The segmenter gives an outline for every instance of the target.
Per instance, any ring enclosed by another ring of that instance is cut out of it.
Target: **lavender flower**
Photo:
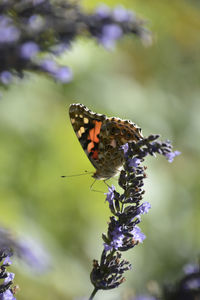
[[[114,195],[115,187],[116,186],[112,185],[113,186],[108,188],[108,193],[104,193],[108,196],[106,196],[106,201],[108,201],[111,205],[114,198]]]
[[[137,17],[133,15],[123,7],[116,7],[113,11],[106,6],[99,7],[93,14],[86,14],[76,3],[66,0],[62,0],[58,3],[47,0],[21,0],[17,1],[13,0],[8,0],[0,2],[0,84],[7,85],[12,82],[13,76],[18,75],[21,79],[25,71],[34,71],[45,72],[56,80],[66,84],[72,80],[72,72],[67,66],[59,66],[50,56],[49,60],[52,60],[52,66],[44,67],[44,61],[40,59],[46,55],[59,55],[70,48],[71,43],[80,35],[86,35],[94,39],[107,48],[114,48],[115,42],[127,34],[131,34],[137,36],[145,42],[144,32],[146,32],[141,21]]]
[[[0,249],[5,249],[7,254],[6,263],[10,264],[9,258],[13,253],[18,257],[36,272],[46,272],[49,267],[50,263],[50,259],[46,251],[42,248],[40,244],[35,241],[32,240],[24,237],[19,237],[17,238],[13,236],[10,231],[4,228],[0,228]]]
[[[12,252],[11,249],[7,248],[4,248],[0,249],[0,264],[1,262],[0,269],[0,279],[4,281],[2,282],[4,283],[0,284],[0,300],[14,300],[16,299],[13,294],[13,289],[11,288],[15,274],[7,272],[6,268],[10,266],[11,264],[10,256],[12,256]]]
[[[155,156],[157,153],[169,158],[173,157],[178,155],[178,151],[172,152],[172,147],[169,141],[164,142],[156,141],[160,135],[151,135],[146,138],[142,138],[137,142],[133,142],[123,145],[122,149],[124,152],[124,165],[119,177],[118,184],[123,189],[123,193],[118,193],[113,185],[108,188],[108,193],[106,193],[106,199],[109,203],[109,207],[112,214],[109,221],[107,234],[103,234],[104,248],[100,264],[95,259],[91,276],[91,281],[94,286],[94,290],[90,298],[91,300],[99,289],[110,289],[119,286],[124,280],[122,280],[122,275],[126,270],[130,270],[131,266],[128,262],[122,261],[120,264],[120,257],[119,252],[126,251],[143,242],[146,237],[138,225],[141,221],[141,215],[147,214],[151,206],[148,202],[141,203],[144,193],[143,187],[144,183],[143,182],[146,177],[145,168],[141,165],[147,155]],[[142,299],[155,299],[154,297],[150,298],[141,295]],[[106,268],[106,266],[112,266],[112,268]],[[196,280],[193,285],[198,283]],[[116,261],[116,254],[118,258]]]
[[[170,152],[165,154],[165,155],[167,159],[170,163],[173,162],[174,158],[182,153],[178,151],[173,151],[175,152]]]

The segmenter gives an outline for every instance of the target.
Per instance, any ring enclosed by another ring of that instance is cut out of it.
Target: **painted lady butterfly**
[[[106,180],[118,174],[123,164],[124,156],[121,146],[126,143],[132,141],[137,141],[143,138],[140,127],[128,120],[123,120],[113,117],[109,118],[104,115],[95,113],[82,104],[71,104],[69,110],[70,119],[74,130],[85,152],[90,160],[96,171],[93,175],[94,179]]]

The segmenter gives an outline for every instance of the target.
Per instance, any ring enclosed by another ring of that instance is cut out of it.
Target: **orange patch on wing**
[[[93,159],[98,159],[98,150],[94,150],[92,156]]]
[[[90,153],[94,147],[94,143],[92,142],[91,141],[88,145],[87,149],[88,153]]]
[[[98,121],[93,121],[94,123],[94,128],[93,128],[89,131],[89,135],[87,139],[91,141],[88,145],[87,149],[88,153],[91,153],[92,151],[92,158],[94,159],[98,159],[98,150],[93,150],[93,149],[95,146],[94,142],[95,143],[99,143],[99,141],[98,134],[100,133],[102,122]]]
[[[97,142],[99,142],[99,138],[97,136],[100,132],[101,127],[102,123],[101,121],[94,121],[94,128],[92,128],[89,132],[89,134],[88,139],[92,141],[93,142],[99,143]]]

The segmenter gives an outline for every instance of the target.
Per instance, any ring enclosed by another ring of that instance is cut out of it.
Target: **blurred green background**
[[[27,268],[22,268],[20,263],[15,263],[12,269],[16,272],[15,283],[21,287],[16,299],[24,300],[57,299],[78,299],[91,293],[92,289],[89,278],[93,258],[99,259],[102,249],[101,233],[106,231],[109,211],[103,194],[89,191],[93,180],[90,175],[64,179],[60,175],[71,175],[94,170],[78,142],[70,123],[68,115],[69,103],[80,102],[97,112],[132,120],[143,128],[143,134],[158,133],[162,135],[162,139],[170,139],[176,149],[183,153],[171,165],[163,158],[149,158],[146,163],[148,166],[144,200],[151,202],[152,208],[148,215],[143,216],[141,227],[147,238],[143,243],[123,255],[133,264],[133,270],[126,273],[127,281],[118,289],[97,294],[96,299],[127,299],[128,295],[145,290],[147,281],[155,280],[161,283],[168,279],[172,281],[180,276],[184,264],[197,259],[200,247],[200,179],[199,163],[200,133],[200,86],[200,8],[199,1],[187,1],[133,0],[119,2],[126,7],[133,10],[140,16],[148,20],[147,26],[154,32],[154,45],[146,49],[137,38],[127,37],[120,41],[113,52],[109,52],[89,39],[81,39],[75,42],[70,52],[61,58],[61,62],[71,67],[74,72],[74,80],[68,85],[57,84],[47,78],[30,74],[24,79],[2,93],[0,101],[0,169],[1,225],[30,238],[37,244],[42,244],[51,257],[51,264],[47,273],[41,274]],[[99,2],[92,0],[86,0],[81,3],[88,10],[92,10]],[[95,188],[106,192],[106,186],[101,182],[97,182]],[[117,1],[103,1],[108,5],[115,6]],[[118,184],[114,178],[110,183]]]

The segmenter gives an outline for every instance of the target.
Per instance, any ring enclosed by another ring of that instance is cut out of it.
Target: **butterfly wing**
[[[141,129],[137,127],[137,125],[127,120],[122,120],[118,118],[108,118],[104,115],[98,114],[93,112],[83,105],[81,104],[72,104],[69,109],[69,114],[73,128],[84,150],[94,167],[96,168],[96,172],[93,177],[97,179],[107,179],[113,177],[117,173],[118,173],[123,163],[124,157],[121,147],[124,144],[131,141],[137,141],[142,138]]]
[[[87,107],[81,104],[71,104],[69,110],[69,114],[71,122],[71,123],[80,143],[86,154],[95,168],[98,169],[99,167],[98,163],[99,153],[99,145],[100,143],[99,136],[102,126],[102,125],[106,118],[106,116],[101,114],[97,114],[88,109]]]

